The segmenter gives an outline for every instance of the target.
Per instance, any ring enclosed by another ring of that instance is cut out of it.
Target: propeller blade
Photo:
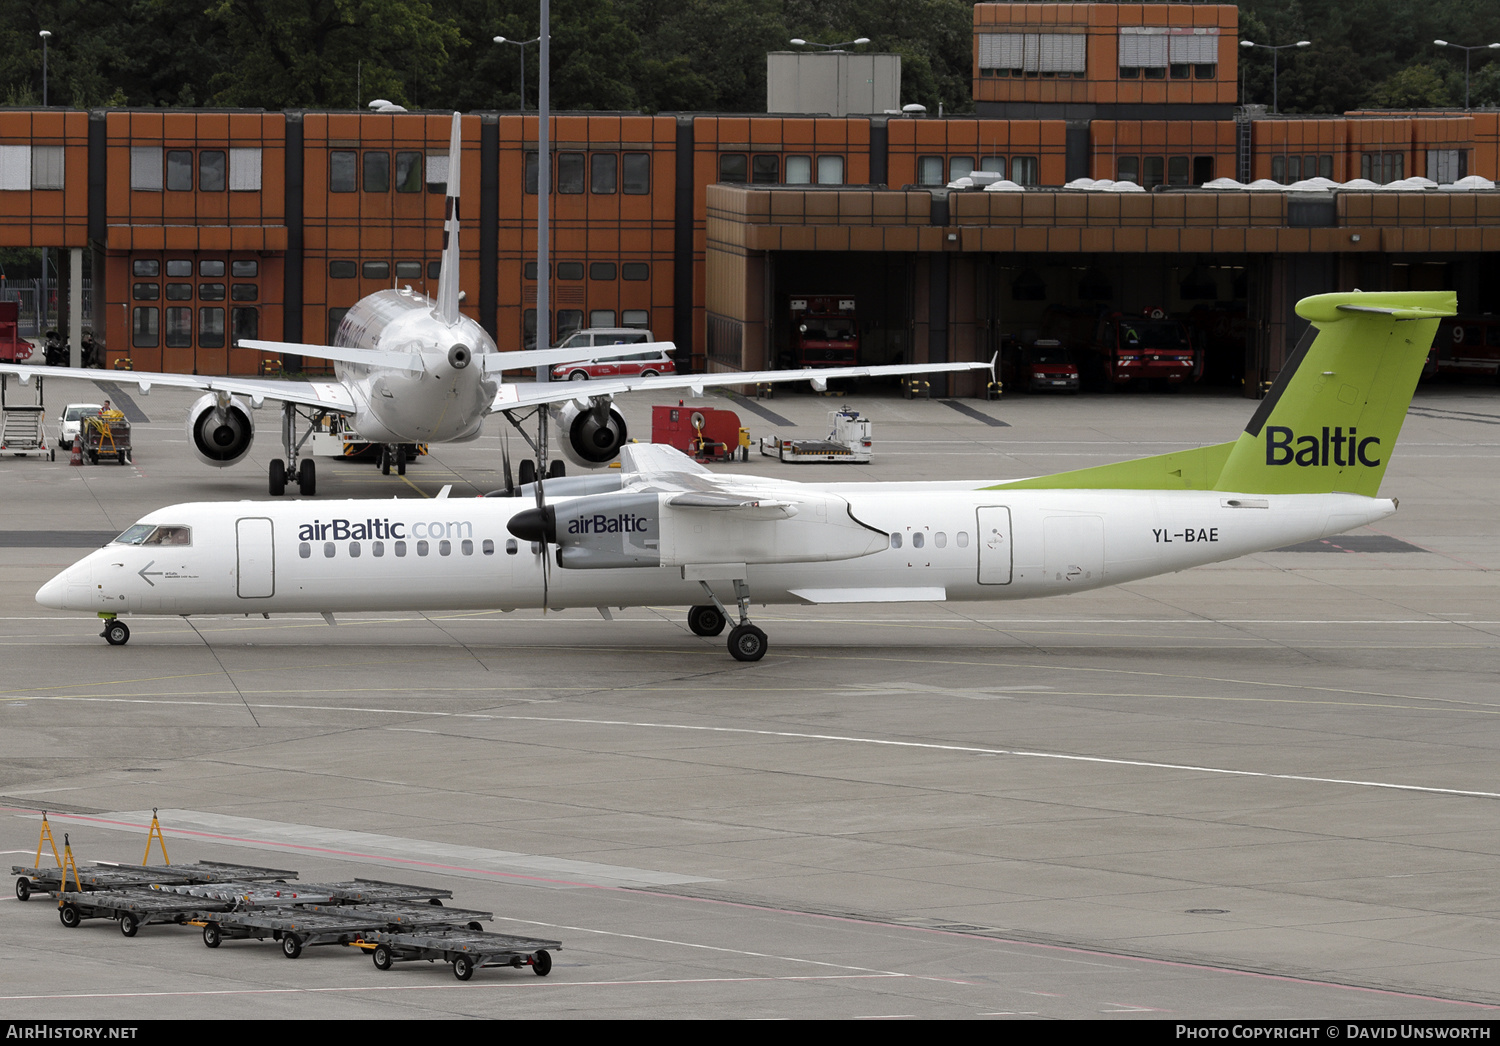
[[[537,473],[535,484],[536,501],[538,513],[545,519],[546,509],[544,490],[544,480],[547,470],[547,427],[549,411],[544,404],[539,409],[539,421]],[[543,594],[543,609],[545,614],[549,605],[550,569],[551,547],[544,537],[542,544],[543,559],[542,564]]]
[[[502,429],[502,462],[506,496],[511,497],[516,496],[516,490],[512,470],[508,444],[508,429]]]

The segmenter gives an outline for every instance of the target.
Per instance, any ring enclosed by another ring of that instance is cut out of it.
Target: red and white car
[[[670,375],[676,373],[676,364],[667,351],[654,347],[637,353],[611,358],[582,358],[578,361],[556,365],[551,372],[552,380],[584,380],[595,378]],[[560,348],[576,347],[582,349],[608,345],[650,344],[655,341],[649,330],[622,328],[615,329],[596,328],[577,331],[561,343]]]

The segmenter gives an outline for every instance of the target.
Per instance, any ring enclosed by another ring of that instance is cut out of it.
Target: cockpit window
[[[115,539],[115,543],[121,544],[154,546],[158,545],[185,546],[191,545],[191,528],[177,525],[166,525],[136,524],[128,529]]]

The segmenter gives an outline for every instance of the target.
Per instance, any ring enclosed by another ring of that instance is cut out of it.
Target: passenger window
[[[509,555],[516,555],[518,551],[518,542],[514,539],[508,539],[506,543],[506,553]]]
[[[969,542],[968,536],[966,532],[958,532],[956,536],[956,542],[959,548],[963,548],[967,547]]]
[[[417,555],[420,557],[424,557],[428,555],[429,551],[429,543],[424,540],[419,540],[417,543]]]
[[[332,542],[325,542],[324,549],[325,558],[334,558],[336,553],[336,545]]]
[[[451,555],[452,548],[451,543],[449,540],[444,539],[439,542],[438,550],[440,555],[444,557]]]
[[[891,534],[891,547],[898,549],[902,547],[902,536],[899,532]]]
[[[494,543],[492,539],[484,539],[482,545],[483,555],[493,555],[495,551]]]
[[[472,540],[464,539],[461,544],[461,551],[464,556],[472,556],[474,551],[474,546]]]
[[[397,558],[405,557],[407,553],[406,541],[396,541],[394,544],[394,553]]]
[[[934,535],[934,541],[935,547],[940,548],[946,547],[947,540],[945,532],[936,532]]]
[[[384,543],[380,541],[374,541],[371,545],[372,556],[376,558],[382,558],[384,555]]]
[[[911,542],[913,548],[920,548],[924,547],[925,537],[921,531],[913,533]]]
[[[311,557],[311,550],[310,543],[306,542],[302,542],[299,546],[299,554],[300,558],[307,559]]]

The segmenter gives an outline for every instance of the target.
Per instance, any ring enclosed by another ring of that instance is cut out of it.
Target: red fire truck
[[[1092,342],[1083,347],[1082,370],[1111,389],[1142,379],[1180,385],[1196,381],[1202,374],[1202,355],[1194,346],[1185,325],[1159,308],[1149,308],[1138,316],[1117,312],[1100,314]]]
[[[1452,375],[1475,375],[1483,377],[1500,377],[1500,317],[1486,315],[1443,319],[1436,334],[1427,369],[1429,373]]]
[[[790,347],[786,365],[796,369],[853,366],[860,364],[860,337],[854,297],[845,295],[795,295],[790,298]]]

